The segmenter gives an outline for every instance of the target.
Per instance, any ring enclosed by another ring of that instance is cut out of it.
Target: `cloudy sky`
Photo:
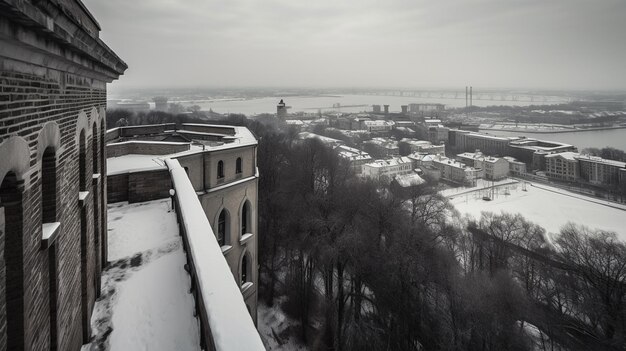
[[[303,87],[463,87],[470,84],[481,88],[506,88],[626,90],[626,0],[299,0],[82,0],[102,25],[101,37],[129,66],[129,70],[112,88],[152,86],[165,87],[235,87],[240,86]]]

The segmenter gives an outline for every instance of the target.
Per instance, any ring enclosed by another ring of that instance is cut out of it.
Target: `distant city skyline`
[[[103,27],[102,39],[130,65],[124,79],[109,86],[112,92],[127,88],[156,87],[357,87],[407,87],[458,88],[470,84],[484,89],[501,88],[583,90],[626,90],[626,48],[622,37],[626,30],[626,2],[619,0],[589,1],[575,0],[506,2],[494,0],[473,2],[453,1],[395,1],[353,0],[340,2],[327,0],[313,2],[278,0],[225,2],[209,0],[165,0],[107,1],[83,0]]]

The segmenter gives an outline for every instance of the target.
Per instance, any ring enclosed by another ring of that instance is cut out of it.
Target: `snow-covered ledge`
[[[177,160],[166,159],[166,164],[170,172],[175,193],[176,209],[185,243],[188,247],[187,253],[190,264],[192,278],[196,283],[196,303],[199,309],[203,336],[207,342],[206,348],[220,351],[243,350],[265,350],[262,342],[244,302],[240,288],[234,280],[233,276],[193,187],[186,173]]]

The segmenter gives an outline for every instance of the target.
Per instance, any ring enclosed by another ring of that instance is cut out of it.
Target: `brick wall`
[[[67,86],[62,87],[56,79],[62,76],[42,77],[1,71],[2,89],[0,96],[0,140],[6,140],[10,137],[20,137],[28,142],[30,154],[29,167],[24,179],[22,222],[23,230],[23,280],[28,283],[24,285],[24,329],[25,348],[30,350],[47,349],[50,341],[49,318],[50,295],[49,290],[49,253],[41,250],[41,204],[42,200],[41,157],[39,153],[38,136],[45,122],[54,122],[60,130],[60,144],[56,150],[56,188],[55,192],[57,207],[55,216],[62,226],[56,244],[58,255],[57,259],[58,289],[57,301],[58,311],[58,350],[78,349],[83,342],[82,323],[89,320],[96,294],[96,287],[91,283],[98,274],[97,263],[100,259],[95,244],[95,235],[106,235],[106,223],[103,212],[94,213],[93,201],[87,201],[82,209],[79,204],[79,149],[76,135],[80,125],[85,129],[85,161],[84,184],[92,185],[93,158],[100,158],[100,148],[92,149],[93,122],[98,130],[104,127],[103,109],[106,102],[106,91],[101,87],[88,85],[85,80],[68,74],[63,75]],[[88,281],[85,287],[86,315],[81,309],[81,269],[81,249],[84,254],[84,278]],[[88,186],[89,199],[100,194],[104,186]],[[101,225],[100,233],[95,233],[94,222],[95,215]],[[81,248],[81,227],[85,232]]]
[[[107,180],[108,186],[107,191],[108,201],[111,203],[123,201],[127,201],[131,203],[149,201],[169,197],[169,191],[171,188],[171,180],[168,170],[152,170],[150,171],[132,172],[107,176]]]
[[[126,65],[97,38],[99,27],[81,3],[75,0],[58,0],[42,2],[0,0],[0,185],[0,206],[5,218],[0,217],[0,245],[4,247],[0,270],[6,277],[0,283],[0,350],[78,350],[89,337],[89,321],[98,289],[103,252],[106,241],[106,179],[96,176],[106,173],[104,142],[106,93],[106,83],[116,78],[126,69]],[[42,245],[42,223],[50,221],[61,222],[56,239],[47,247]],[[42,168],[49,171],[44,183],[42,179]],[[44,168],[42,162],[46,148],[49,152]],[[79,154],[81,134],[84,153]],[[84,158],[82,172],[78,162],[80,157]],[[82,189],[83,201],[79,201],[79,193]],[[42,196],[42,184],[47,195]]]

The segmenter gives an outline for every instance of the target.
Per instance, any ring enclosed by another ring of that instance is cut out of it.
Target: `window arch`
[[[224,163],[221,159],[218,163],[217,168],[217,178],[220,179],[224,178]]]
[[[237,174],[241,174],[242,172],[242,161],[241,157],[238,157],[236,160],[236,168],[235,173]]]
[[[242,206],[241,219],[241,236],[251,232],[252,230],[251,220],[252,216],[252,211],[250,202],[247,199]]]
[[[219,214],[217,222],[216,235],[217,240],[220,247],[229,244],[229,230],[230,228],[229,223],[230,217],[228,212],[226,209],[222,209]]]

